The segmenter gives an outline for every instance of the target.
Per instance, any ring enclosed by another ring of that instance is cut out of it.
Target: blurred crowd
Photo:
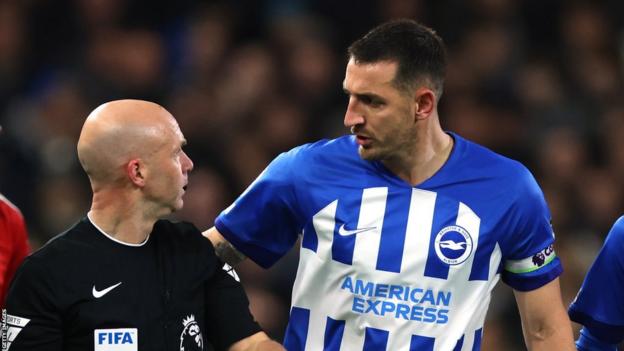
[[[588,1],[498,0],[243,0],[204,1],[178,0],[0,0],[0,184],[0,190],[23,210],[34,249],[85,215],[90,201],[89,181],[77,162],[75,146],[85,116],[100,103],[119,98],[142,98],[160,103],[175,115],[188,141],[187,152],[195,162],[183,210],[175,217],[194,222],[201,230],[211,226],[217,214],[231,203],[277,154],[299,144],[348,133],[341,123],[347,100],[342,91],[347,44],[383,20],[402,17],[413,18],[433,27],[446,41],[450,61],[440,115],[444,127],[526,164],[538,179],[552,212],[558,252],[566,269],[561,281],[565,302],[570,303],[612,223],[624,210],[624,113],[624,2],[617,0]],[[273,337],[281,339],[289,311],[290,287],[296,270],[297,249],[270,270],[263,270],[248,261],[238,268],[258,319]],[[509,289],[501,285],[496,291],[486,326],[484,350],[523,350],[519,319]]]

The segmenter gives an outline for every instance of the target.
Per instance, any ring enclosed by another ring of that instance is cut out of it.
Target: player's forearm
[[[531,351],[576,351],[573,340],[571,324],[562,302],[560,291],[559,279],[557,278],[547,284],[537,289],[529,291],[523,291],[513,290],[515,295],[522,322],[522,328],[527,349]]]
[[[214,227],[213,227],[201,233],[210,240],[215,250],[216,255],[224,262],[234,267],[246,259],[246,256],[239,251],[220,234],[218,230]]]
[[[533,351],[550,351],[554,350],[567,351],[576,351],[576,347],[574,345],[573,336],[570,324],[567,318],[560,318],[560,322],[552,322],[547,324],[539,325],[524,329],[524,336],[526,344],[528,350]]]

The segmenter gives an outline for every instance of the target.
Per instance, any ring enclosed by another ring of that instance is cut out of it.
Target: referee
[[[9,290],[3,328],[2,350],[93,350],[97,351],[176,350],[249,350],[284,350],[262,331],[249,312],[247,297],[238,281],[222,269],[223,264],[216,257],[212,246],[192,224],[158,220],[181,208],[192,162],[182,149],[186,141],[172,115],[159,105],[145,101],[123,100],[105,103],[91,113],[84,124],[77,147],[79,159],[90,180],[93,192],[92,206],[87,216],[26,259],[17,272]]]

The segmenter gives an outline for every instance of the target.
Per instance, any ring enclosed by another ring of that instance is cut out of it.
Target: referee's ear
[[[136,186],[141,188],[145,186],[145,177],[143,164],[140,159],[132,159],[127,163],[126,168],[126,172],[128,177],[132,183]]]

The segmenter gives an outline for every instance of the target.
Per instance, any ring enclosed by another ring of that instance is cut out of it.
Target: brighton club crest
[[[473,244],[472,239],[468,232],[463,228],[456,225],[448,226],[439,231],[435,238],[435,252],[440,260],[450,265],[458,265],[464,262],[469,257],[472,252]]]
[[[203,350],[203,340],[200,328],[198,324],[195,320],[194,314],[183,319],[182,323],[184,327],[180,337],[180,351],[192,351]]]

